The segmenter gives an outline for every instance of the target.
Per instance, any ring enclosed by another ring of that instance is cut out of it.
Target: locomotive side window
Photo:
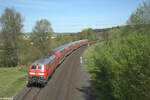
[[[51,62],[49,62],[48,65],[49,68],[51,66]]]
[[[48,64],[48,67],[52,67],[51,66],[54,62],[53,58]]]
[[[31,69],[36,69],[36,66],[32,66]]]

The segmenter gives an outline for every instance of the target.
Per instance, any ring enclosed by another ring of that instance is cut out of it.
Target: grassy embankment
[[[13,96],[20,90],[21,90],[26,83],[27,78],[27,74],[24,68],[14,67],[10,67],[12,68],[0,68],[0,98],[8,97],[12,97]]]
[[[149,90],[150,84],[150,37],[149,35],[139,34],[130,34],[130,35],[123,37],[107,42],[93,46],[84,52],[84,53],[86,68],[89,72],[91,74],[91,78],[92,82],[100,97],[100,100],[150,100]]]

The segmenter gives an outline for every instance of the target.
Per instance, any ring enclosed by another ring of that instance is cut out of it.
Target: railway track
[[[90,46],[103,41],[105,40],[97,40],[89,43]]]
[[[59,66],[55,73],[44,88],[30,87],[25,87],[22,92],[18,93],[19,94],[15,96],[13,100],[91,100],[86,98],[91,98],[88,96],[82,97],[83,93],[79,93],[82,92],[82,88],[85,87],[80,85],[84,85],[90,87],[88,80],[88,76],[84,70],[81,70],[80,63],[80,59],[79,59],[82,54],[82,53],[87,47],[88,46],[84,46],[76,50],[63,61]],[[98,42],[102,42],[100,41],[89,42],[89,46],[96,44]],[[88,91],[88,95],[90,94]],[[91,99],[94,100],[96,99]],[[86,99],[83,99],[84,98]]]
[[[32,86],[30,89],[29,87],[23,96],[22,96],[21,100],[23,100],[32,89]]]
[[[35,96],[34,95],[33,100],[37,100],[37,98],[41,90],[41,87],[37,92]]]
[[[30,94],[34,94],[34,96],[29,100],[36,100],[38,95],[39,95],[40,92],[42,88],[32,87],[28,88],[27,89],[24,93],[24,95],[22,95],[22,97],[18,100],[26,100],[26,97]],[[34,93],[31,92],[33,92],[34,90]],[[35,91],[35,90],[36,90],[37,91]]]

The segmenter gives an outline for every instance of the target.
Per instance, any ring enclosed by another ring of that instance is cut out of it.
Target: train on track
[[[52,50],[46,54],[43,58],[39,59],[34,62],[29,66],[28,81],[28,86],[32,86],[34,84],[38,84],[42,86],[46,86],[44,85],[48,82],[49,76],[50,78],[55,71],[59,64],[60,65],[64,60],[64,59],[74,51],[82,46],[86,45],[88,44],[88,40],[86,39],[84,40],[80,40],[69,43],[57,48]]]

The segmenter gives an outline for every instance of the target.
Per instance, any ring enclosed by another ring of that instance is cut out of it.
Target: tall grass
[[[84,55],[86,59],[87,70],[91,73],[93,83],[94,83],[95,87],[99,92],[101,100],[150,100],[150,48],[150,36],[148,35],[138,34],[134,33],[136,34],[131,34],[125,37],[124,37],[101,44],[94,46],[86,51]]]

